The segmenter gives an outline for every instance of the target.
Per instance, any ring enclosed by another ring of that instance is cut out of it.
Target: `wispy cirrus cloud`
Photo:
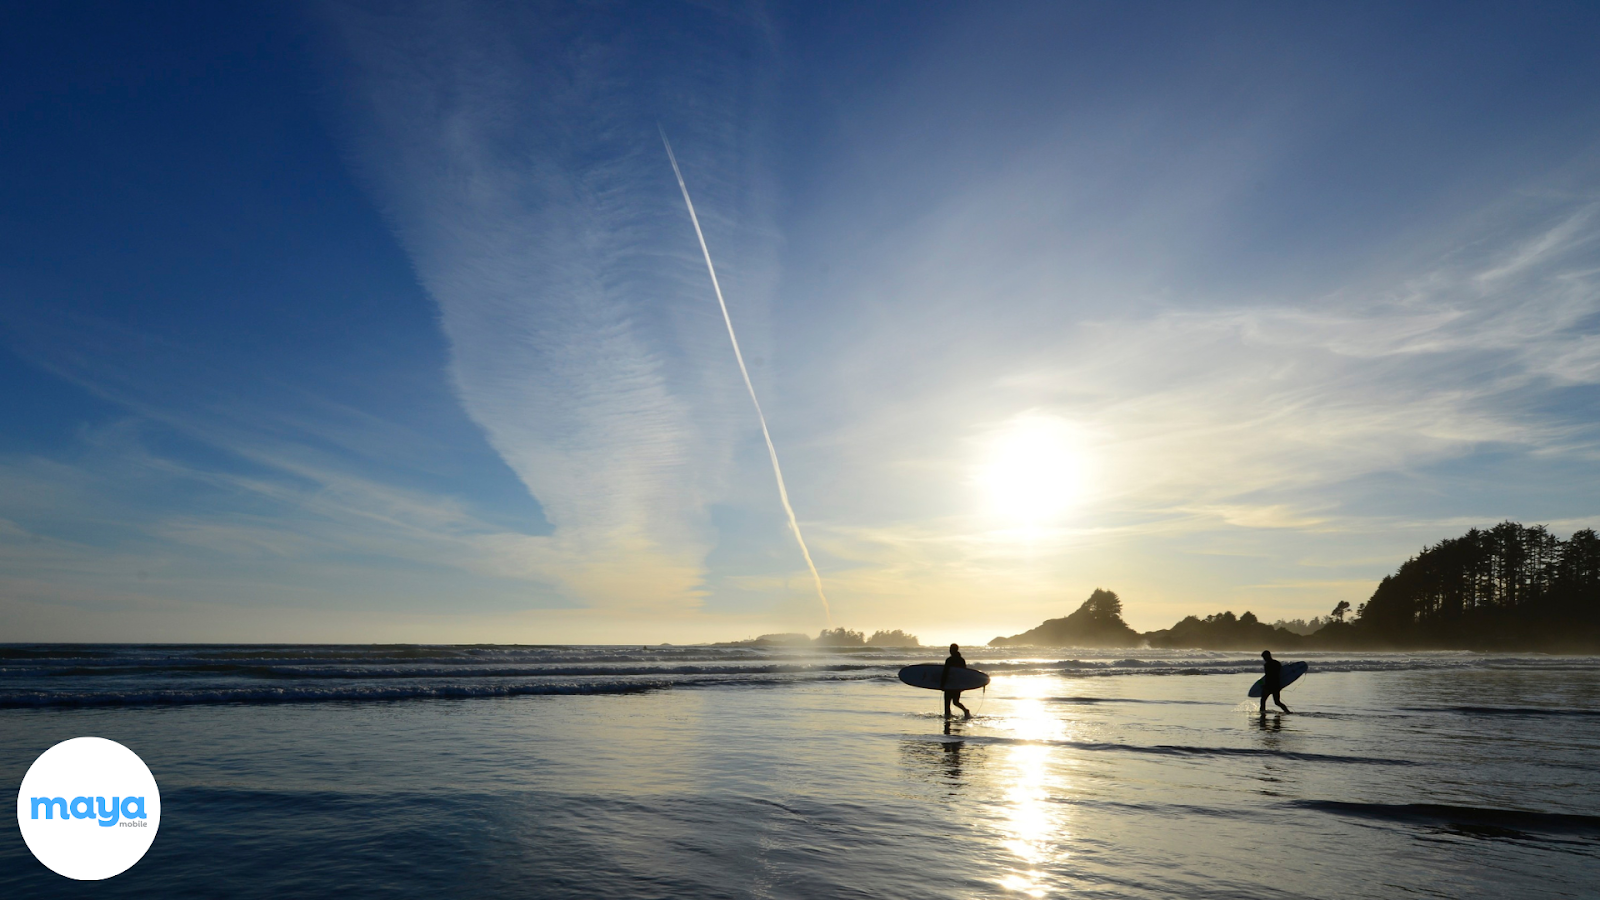
[[[656,118],[668,118],[683,138],[688,175],[708,198],[707,232],[729,263],[729,295],[742,329],[761,342],[774,241],[753,171],[761,146],[759,116],[750,112],[750,91],[760,89],[759,58],[771,55],[759,22],[711,11],[661,21],[658,30],[622,10],[586,17],[461,5],[428,20],[395,19],[345,6],[329,11],[349,58],[347,108],[358,111],[350,143],[439,312],[451,349],[451,373],[462,405],[541,505],[556,530],[528,560],[586,603],[697,604],[712,537],[706,510],[723,492],[732,447],[749,433],[748,415],[738,406],[738,375],[726,353],[667,163],[654,136]]]

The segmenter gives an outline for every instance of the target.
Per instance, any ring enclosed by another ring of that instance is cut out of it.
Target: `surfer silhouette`
[[[1285,712],[1292,712],[1281,701],[1280,692],[1282,688],[1282,664],[1274,659],[1269,651],[1262,651],[1261,655],[1264,661],[1264,672],[1260,705],[1260,714],[1264,715],[1266,711],[1266,703],[1269,696],[1280,709]]]
[[[957,644],[953,643],[949,647],[950,655],[944,662],[944,668],[941,674],[940,685],[942,689],[948,678],[950,668],[967,668],[967,664],[961,653]],[[951,717],[951,707],[952,703],[963,711],[965,718],[972,718],[972,712],[960,702],[960,690],[944,690],[944,714],[947,719]]]

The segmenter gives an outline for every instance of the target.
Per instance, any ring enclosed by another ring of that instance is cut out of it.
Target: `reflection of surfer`
[[[961,785],[961,753],[964,741],[957,740],[943,743],[945,767],[944,771],[946,778],[954,785]],[[951,724],[947,721],[945,725],[945,732],[948,736],[951,732]]]
[[[1262,656],[1264,660],[1264,672],[1260,704],[1260,713],[1264,715],[1266,711],[1265,706],[1269,695],[1279,708],[1285,712],[1292,712],[1281,702],[1280,692],[1282,688],[1282,664],[1272,658],[1270,651],[1262,651]]]
[[[943,688],[949,676],[949,670],[954,667],[967,668],[966,662],[962,656],[957,644],[953,643],[950,646],[950,656],[946,659],[940,680],[940,687]],[[946,718],[952,716],[951,707],[952,703],[963,711],[965,718],[972,718],[972,713],[960,701],[961,690],[944,690],[944,713]]]

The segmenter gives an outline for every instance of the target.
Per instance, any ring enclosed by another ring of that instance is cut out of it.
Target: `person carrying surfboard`
[[[1282,664],[1274,659],[1269,651],[1262,651],[1261,655],[1264,661],[1264,672],[1260,704],[1260,714],[1264,715],[1266,711],[1265,706],[1269,695],[1275,703],[1283,712],[1292,712],[1281,701],[1280,692],[1282,688]]]
[[[961,653],[957,644],[953,643],[949,646],[950,656],[944,661],[944,668],[941,673],[940,684],[941,690],[947,682],[950,668],[967,668],[967,664]],[[960,702],[961,690],[944,690],[944,714],[947,719],[951,717],[951,707],[952,703],[963,711],[965,718],[972,718],[972,712]]]

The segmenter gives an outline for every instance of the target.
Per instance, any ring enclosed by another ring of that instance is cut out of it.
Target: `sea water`
[[[938,693],[901,686],[893,674],[904,663],[939,661],[940,651],[819,652],[735,647],[0,646],[0,776],[14,786],[41,751],[66,738],[93,734],[122,742],[143,757],[162,788],[162,827],[147,857],[107,883],[71,883],[34,861],[8,815],[0,841],[0,897],[1087,897],[1593,897],[1600,872],[1600,659],[1522,655],[1284,653],[1310,662],[1311,672],[1282,696],[1294,713],[1261,715],[1241,701],[1261,666],[1248,652],[977,650],[968,661],[995,676],[988,691],[965,696],[976,718],[945,722]]]

